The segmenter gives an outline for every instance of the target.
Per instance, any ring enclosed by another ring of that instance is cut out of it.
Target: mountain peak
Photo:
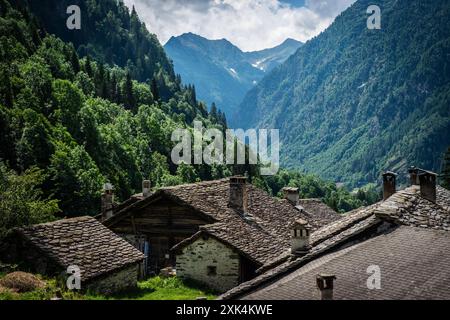
[[[166,44],[182,39],[185,40],[199,40],[203,39],[206,40],[206,39],[198,35],[191,32],[187,32],[177,36],[171,36],[169,40],[168,40]]]
[[[292,38],[288,38],[280,45],[289,44],[300,44],[300,45],[304,43],[302,42]]]
[[[186,32],[188,33],[184,33],[177,37],[180,38],[186,38],[201,39],[205,39],[205,40],[207,39],[197,34],[190,32]]]
[[[169,39],[187,39],[191,40],[210,41],[224,41],[229,42],[228,40],[224,38],[220,39],[210,39],[195,33],[191,32],[182,33],[182,34],[177,36],[173,36]]]
[[[176,72],[180,74],[189,83],[195,83],[197,90],[197,96],[209,104],[214,102],[224,111],[228,114],[234,113],[234,108],[240,103],[246,92],[259,82],[266,73],[286,60],[300,45],[296,40],[286,39],[285,44],[274,48],[253,52],[244,52],[225,38],[212,40],[190,32],[176,37],[172,37],[165,46],[166,53],[173,60]]]

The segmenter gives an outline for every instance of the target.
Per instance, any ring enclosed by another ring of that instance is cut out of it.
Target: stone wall
[[[47,257],[48,256],[35,246],[31,245],[21,237],[14,233],[5,240],[1,249],[0,255],[2,262],[13,264],[17,265],[19,270],[27,272],[40,274],[44,275],[55,276],[59,275],[64,270],[53,260]]]
[[[134,265],[113,273],[109,275],[95,280],[84,285],[82,283],[82,290],[86,292],[88,291],[94,293],[104,294],[107,295],[125,290],[132,289],[137,287],[138,268],[138,264],[134,264]]]
[[[213,238],[200,238],[184,248],[177,256],[176,261],[176,268],[177,276],[186,279],[191,279],[202,283],[219,292],[224,292],[238,285],[239,283],[239,276],[240,258],[238,253],[233,249]]]

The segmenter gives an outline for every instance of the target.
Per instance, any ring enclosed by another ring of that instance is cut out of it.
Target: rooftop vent
[[[386,200],[394,194],[395,194],[396,190],[396,182],[397,174],[392,172],[387,172],[383,174],[383,200]]]
[[[142,183],[142,189],[143,197],[146,198],[150,196],[151,194],[151,181],[149,180],[144,180]]]
[[[419,185],[419,181],[418,176],[420,170],[422,170],[413,166],[408,170],[410,177],[410,184],[413,185]]]
[[[298,188],[290,187],[286,187],[282,189],[285,200],[286,199],[295,206],[298,204],[299,198],[299,190]]]
[[[420,192],[422,197],[436,204],[436,188],[437,174],[433,172],[414,167],[409,170],[411,183],[414,185],[420,185]]]
[[[229,203],[229,207],[233,208],[244,214],[247,213],[248,205],[248,199],[246,183],[246,177],[242,176],[236,176],[230,178],[230,188]]]
[[[310,247],[310,238],[311,228],[307,221],[302,219],[298,219],[290,226],[291,234],[291,253],[297,255],[304,255],[309,251]]]
[[[335,275],[327,274],[318,274],[316,278],[316,284],[319,291],[321,300],[333,300],[334,282],[336,280],[336,276]]]
[[[114,198],[113,188],[112,184],[108,183],[105,183],[103,188],[103,192],[101,197],[101,201],[102,219],[103,221],[113,216]]]

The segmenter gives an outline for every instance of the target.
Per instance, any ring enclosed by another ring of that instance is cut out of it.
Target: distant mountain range
[[[280,128],[282,166],[299,169],[318,174],[324,178],[345,182],[353,187],[380,180],[380,173],[385,170],[393,170],[403,174],[408,166],[416,165],[439,172],[444,151],[450,144],[450,27],[450,2],[446,0],[423,1],[417,0],[359,0],[339,16],[327,30],[305,44],[283,64],[270,73],[248,93],[239,108],[236,126],[250,128]],[[366,8],[375,3],[382,8],[382,30],[368,30]]]
[[[214,101],[218,108],[225,112],[228,117],[235,112],[236,106],[240,103],[247,92],[253,87],[270,71],[282,63],[300,47],[302,43],[292,39],[288,39],[278,46],[274,48],[251,52],[244,52],[227,40],[209,40],[193,33],[187,33],[180,36],[171,38],[164,47],[168,56],[173,60],[175,72],[180,74],[186,84],[191,83],[195,85],[199,99],[204,101],[210,106]]]

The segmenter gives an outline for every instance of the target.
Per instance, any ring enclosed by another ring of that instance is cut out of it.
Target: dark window
[[[217,274],[217,267],[215,266],[208,266],[207,269],[207,275],[210,276],[216,276]]]

